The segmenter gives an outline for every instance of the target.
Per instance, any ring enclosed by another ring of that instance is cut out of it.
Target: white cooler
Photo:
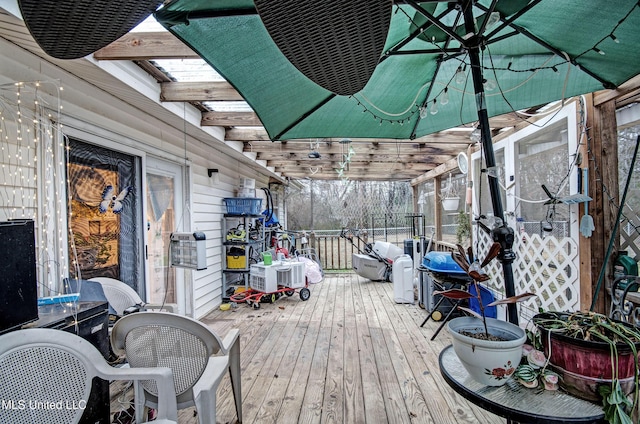
[[[394,301],[397,303],[414,303],[413,271],[413,259],[408,255],[404,254],[396,258],[392,267],[392,272],[394,288]]]

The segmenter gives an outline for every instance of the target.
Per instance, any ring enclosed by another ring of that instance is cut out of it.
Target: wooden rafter
[[[211,111],[202,113],[202,117],[201,126],[262,126],[262,123],[254,112],[219,112]]]
[[[125,35],[119,39],[94,53],[94,58],[101,60],[142,60],[165,59],[201,59],[192,49],[168,32],[134,32]]]
[[[377,155],[412,155],[416,154],[429,155],[456,155],[467,146],[470,142],[467,137],[466,143],[461,146],[458,144],[436,144],[418,143],[414,141],[407,140],[390,142],[377,142],[373,139],[368,140],[358,139],[347,145],[343,145],[337,142],[328,142],[324,140],[317,143],[313,141],[299,142],[300,141],[279,142],[257,141],[245,143],[244,151],[258,151],[264,153],[280,153],[284,151],[291,153],[308,153],[310,150],[316,150],[323,154],[347,154],[350,146],[357,154],[364,155],[372,154]],[[311,145],[316,146],[312,149]]]
[[[353,170],[345,171],[343,176],[351,180],[372,181],[411,180],[416,173],[410,172],[404,172],[399,170],[389,169],[378,172],[374,169],[368,170]],[[299,167],[289,172],[283,169],[276,169],[277,172],[285,172],[288,177],[296,179],[300,179],[309,178],[327,180],[335,180],[340,178],[335,170],[324,170],[318,169],[312,166],[307,167]]]
[[[420,170],[418,169],[427,170],[431,169],[444,160],[451,159],[450,155],[431,156],[427,155],[360,155],[356,154],[350,159],[352,164],[356,166],[368,166],[374,164],[378,164],[387,166],[391,163],[397,163],[411,165],[409,169]],[[341,155],[337,155],[321,154],[319,159],[315,159],[309,158],[308,154],[297,154],[286,152],[279,154],[258,153],[257,159],[267,160],[270,166],[274,166],[278,164],[282,166],[287,163],[303,165],[307,163],[323,164],[327,165],[331,164],[336,167],[340,162],[344,162],[345,158]]]
[[[217,82],[165,82],[161,84],[161,91],[160,100],[168,102],[187,102],[196,101],[200,102],[211,101],[241,101],[245,99],[227,82],[221,81]]]

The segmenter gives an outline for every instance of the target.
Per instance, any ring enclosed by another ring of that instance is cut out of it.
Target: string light
[[[398,114],[394,114],[384,111],[375,105],[360,93],[359,95],[370,104],[372,108],[368,107],[354,96],[359,106],[363,108],[363,113],[369,113],[381,126],[386,123],[393,124],[397,123],[401,125],[412,121],[416,113],[420,119],[425,119],[429,113],[438,114],[438,107],[436,103],[439,99],[441,105],[449,104],[449,84],[436,96],[418,103],[417,100],[420,92],[429,86],[427,82],[419,89],[413,104],[410,108]],[[564,60],[553,63],[549,63],[556,56],[550,53],[549,59],[541,66],[531,68],[519,69],[513,69],[513,59],[509,58],[508,65],[504,67],[489,66],[481,65],[484,72],[508,71],[515,73],[528,73],[533,75],[520,84],[524,84],[538,72],[551,69],[555,74],[559,72],[558,66],[571,65],[580,70],[578,59],[591,52],[601,55],[606,55],[605,50],[599,45],[606,40],[613,41],[616,45],[621,43],[615,34],[618,27],[623,24],[636,9],[640,7],[640,0],[630,8],[623,18],[619,20],[611,31],[583,52],[571,58],[566,54]],[[453,82],[458,85],[465,85],[467,80],[467,62],[456,57],[461,63],[457,68],[449,83]],[[488,79],[482,82],[486,92],[500,88],[501,93],[506,93],[499,86],[497,81]],[[431,42],[435,47],[440,48],[432,39]],[[510,88],[511,91],[519,86]],[[606,89],[610,87],[605,84]],[[374,109],[381,113],[375,112]]]
[[[430,108],[430,114],[432,115],[436,115],[438,112],[437,99],[434,99]]]
[[[485,91],[493,91],[496,87],[496,83],[494,80],[490,79],[484,79],[483,82],[483,86]]]
[[[445,105],[449,103],[449,102],[448,85],[443,91],[441,96],[440,97],[440,103],[441,105]]]
[[[61,88],[57,82],[45,82],[49,86],[54,86],[50,93],[42,92],[43,82],[18,82],[0,85],[0,152],[0,177],[2,181],[0,192],[0,218],[5,219],[33,219],[35,223],[38,266],[37,277],[42,287],[39,295],[50,295],[67,274],[65,263],[67,255],[66,246],[62,237],[64,218],[62,205],[59,193],[65,178],[64,167],[60,165],[62,150],[59,143],[59,124],[62,107],[60,99]],[[57,101],[57,107],[52,105],[52,99]]]
[[[624,23],[635,9],[640,7],[640,1],[635,3],[622,19],[618,21],[614,28],[611,31],[611,32],[601,39],[591,48],[586,50],[582,53],[576,56],[575,59],[577,59],[591,51],[593,51],[601,55],[605,55],[606,54],[602,47],[599,45],[605,41],[605,40],[610,39],[616,44],[620,44],[620,40],[614,34],[618,27]]]
[[[464,65],[464,69],[462,65],[460,66],[459,66],[456,72],[454,79],[456,84],[461,85],[465,84],[466,78],[466,65]]]

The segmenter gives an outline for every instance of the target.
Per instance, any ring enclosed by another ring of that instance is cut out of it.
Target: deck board
[[[429,340],[440,323],[429,321],[421,328],[426,312],[415,304],[396,304],[393,300],[393,284],[372,282],[352,273],[327,275],[321,283],[311,286],[311,298],[303,303],[297,294],[291,297],[284,296],[272,304],[262,304],[259,310],[243,304],[229,311],[213,311],[201,321],[223,336],[232,328],[240,329],[243,408],[243,423],[306,423],[354,423],[358,424],[397,423],[504,423],[503,419],[471,404],[455,393],[442,379],[438,365],[438,354],[451,341],[445,329],[434,341]],[[226,375],[218,390],[217,423],[236,423],[236,418],[230,381]],[[198,424],[193,407],[179,412],[179,423]],[[117,402],[120,393],[112,393],[112,412],[125,407],[126,403]],[[112,385],[112,390],[122,390],[122,386]]]

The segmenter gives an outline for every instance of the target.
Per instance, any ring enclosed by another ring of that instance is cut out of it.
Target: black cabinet
[[[73,333],[88,341],[98,349],[106,360],[109,356],[108,309],[108,302],[79,302],[75,303],[58,304],[38,306],[39,319],[28,327],[50,328]],[[93,382],[91,392],[86,409],[80,421],[81,424],[110,424],[110,408],[109,381],[95,377]]]
[[[0,333],[14,330],[38,318],[37,301],[37,286],[35,244],[33,220],[19,220],[15,221],[0,222],[0,251],[2,255],[0,262]]]

